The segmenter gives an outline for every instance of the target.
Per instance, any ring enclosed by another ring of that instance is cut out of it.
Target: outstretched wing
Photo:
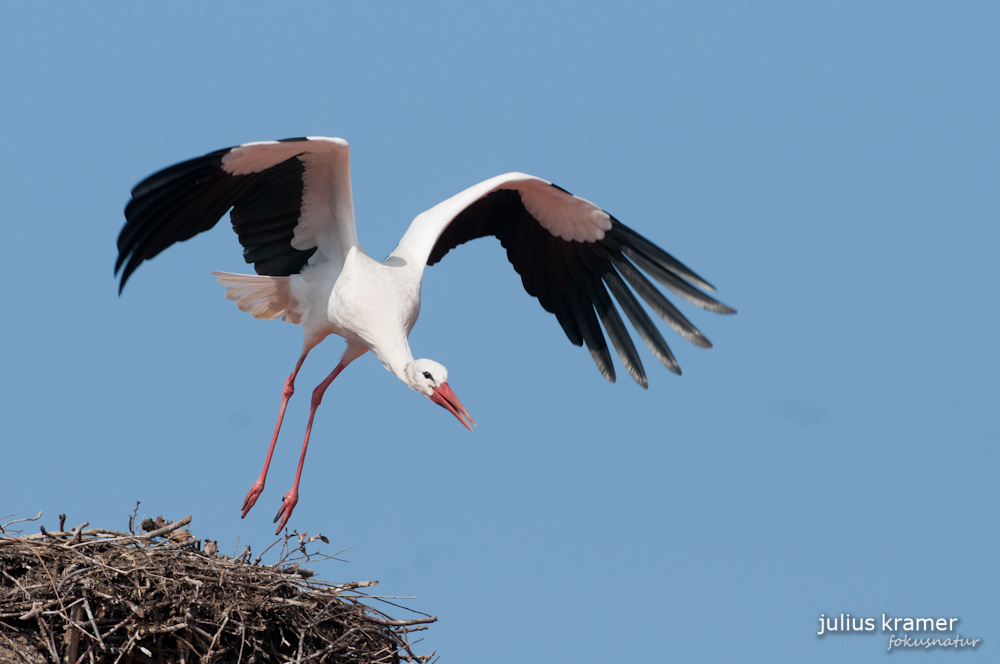
[[[126,222],[117,240],[119,254],[114,273],[122,272],[119,293],[136,267],[173,244],[212,228],[230,207],[233,227],[244,249],[244,257],[260,275],[285,276],[298,273],[307,263],[322,259],[340,262],[351,247],[357,245],[349,171],[349,147],[346,141],[335,138],[311,137],[245,144],[211,153],[161,170],[136,185],[125,209]]]
[[[673,329],[696,346],[711,347],[710,341],[644,276],[643,271],[675,294],[707,310],[722,314],[736,311],[703,292],[714,287],[664,251],[592,203],[539,178],[519,173],[508,173],[477,184],[416,217],[399,244],[418,261],[432,266],[454,247],[476,238],[495,235],[502,243],[527,292],[538,299],[543,308],[555,315],[572,344],[586,344],[601,373],[613,383],[615,375],[602,324],[626,369],[643,388],[648,383],[637,352],[609,291],[655,357],[677,374],[681,371],[670,349],[637,298],[636,293]]]

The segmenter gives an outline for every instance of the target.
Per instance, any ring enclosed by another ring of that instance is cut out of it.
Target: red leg
[[[280,534],[281,530],[285,527],[298,501],[298,489],[314,418],[317,409],[327,388],[346,366],[346,363],[342,360],[326,379],[314,389],[312,397],[311,407],[304,441],[300,456],[297,472],[292,488],[284,495],[282,505],[273,521],[282,520],[275,533]]]
[[[292,373],[286,380],[283,392],[283,396],[275,429],[261,474],[245,498],[242,508],[241,518],[245,517],[253,506],[264,488],[269,467],[282,424],[287,404],[294,391],[294,381],[308,353],[306,350],[299,359]]]

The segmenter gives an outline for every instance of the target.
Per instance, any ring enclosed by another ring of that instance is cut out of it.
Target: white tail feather
[[[301,315],[296,306],[296,302],[291,296],[289,277],[281,277],[248,275],[216,271],[212,273],[221,285],[227,288],[225,297],[236,303],[240,310],[250,313],[255,319],[272,320],[279,317],[289,322],[299,324]]]

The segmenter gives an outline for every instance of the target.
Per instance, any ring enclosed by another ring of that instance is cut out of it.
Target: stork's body
[[[422,271],[412,265],[393,260],[392,255],[381,263],[371,258],[360,247],[354,246],[347,252],[342,269],[336,273],[322,265],[305,267],[301,274],[289,276],[294,305],[303,309],[304,351],[308,350],[330,334],[341,336],[352,346],[373,351],[391,372],[401,377],[406,364],[413,360],[407,340],[419,313]],[[217,272],[221,282],[226,283],[226,275]]]
[[[275,521],[282,517],[278,530],[284,527],[298,499],[298,489],[315,414],[326,390],[333,381],[349,364],[370,349],[388,370],[410,387],[448,409],[471,431],[474,421],[447,384],[447,371],[438,363],[428,360],[415,361],[408,343],[408,336],[419,315],[422,265],[418,267],[406,249],[401,247],[381,263],[374,260],[358,246],[349,247],[338,272],[323,263],[305,266],[301,273],[288,277],[288,301],[291,312],[300,312],[300,322],[304,329],[303,350],[298,362],[286,382],[277,423],[261,475],[245,498],[241,515],[246,516],[262,492],[288,401],[293,394],[295,379],[310,350],[331,334],[343,337],[347,343],[345,350],[334,370],[313,392],[308,424],[293,487],[285,496]],[[233,279],[238,284],[255,281],[252,276],[214,273],[224,285]]]
[[[405,366],[414,360],[408,344],[408,336],[419,315],[421,282],[423,270],[393,254],[381,263],[371,258],[361,248],[353,248],[348,255],[344,270],[337,279],[328,300],[326,315],[332,327],[332,331],[348,340],[349,345],[357,345],[372,351],[391,373],[405,381]]]
[[[116,271],[123,269],[120,290],[137,266],[171,245],[211,228],[229,208],[247,263],[254,263],[258,275],[214,272],[230,300],[259,319],[281,318],[304,327],[302,354],[285,384],[278,419],[263,470],[243,503],[244,517],[260,495],[298,371],[312,348],[332,333],[346,339],[346,350],[329,376],[315,390],[295,481],[275,519],[283,529],[298,499],[298,488],[316,410],[330,384],[351,362],[370,350],[404,384],[445,408],[471,430],[474,422],[448,385],[446,368],[432,360],[414,359],[407,339],[419,315],[422,272],[453,248],[471,239],[491,235],[501,240],[527,291],[555,316],[572,343],[587,346],[603,376],[614,382],[615,376],[602,325],[629,373],[644,388],[647,377],[609,291],[655,357],[674,372],[681,373],[669,348],[629,287],[675,330],[697,346],[712,345],[636,268],[641,268],[668,289],[703,308],[720,313],[734,312],[702,291],[715,289],[688,268],[597,206],[539,178],[512,172],[474,185],[416,217],[394,251],[381,263],[371,258],[358,245],[350,183],[348,145],[341,139],[311,138],[248,144],[222,150],[161,170],[136,186],[125,212],[127,221],[119,237]]]

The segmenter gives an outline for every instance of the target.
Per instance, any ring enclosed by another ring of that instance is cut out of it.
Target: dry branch
[[[280,563],[273,565],[250,564],[248,551],[233,558],[202,551],[201,542],[184,529],[191,517],[171,523],[161,520],[143,526],[150,531],[142,535],[88,527],[85,523],[68,530],[61,514],[59,529],[23,536],[11,530],[10,525],[38,519],[16,520],[0,526],[0,662],[75,664],[119,663],[192,664],[232,663],[253,664],[296,662],[371,664],[411,662],[426,664],[434,655],[417,656],[411,651],[410,633],[424,630],[435,618],[422,614],[410,620],[394,619],[369,604],[389,603],[358,591],[376,582],[326,583],[299,565],[327,556],[306,552],[306,545],[325,538],[290,535],[284,538]]]

